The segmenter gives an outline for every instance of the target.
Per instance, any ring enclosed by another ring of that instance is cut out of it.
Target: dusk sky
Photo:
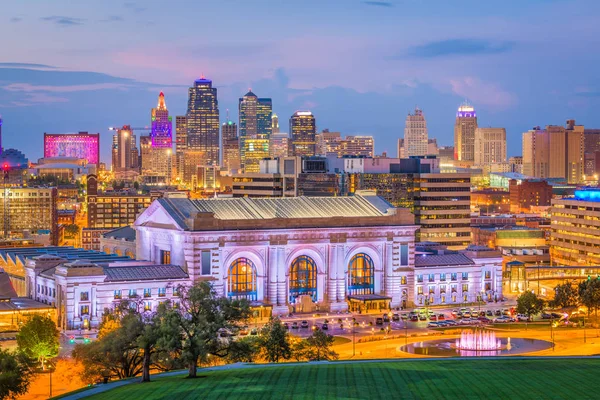
[[[396,140],[403,135],[405,115],[417,105],[425,111],[430,136],[449,146],[453,141],[453,125],[457,107],[467,98],[477,110],[480,125],[507,128],[509,156],[521,154],[521,133],[536,125],[561,124],[572,117],[585,126],[600,128],[600,38],[600,2],[591,0],[511,0],[493,1],[401,0],[379,1],[342,0],[268,1],[264,0],[174,1],[134,1],[3,0],[0,27],[3,48],[0,58],[0,113],[3,118],[3,147],[21,149],[33,161],[42,156],[43,132],[56,133],[84,131],[101,132],[102,160],[110,161],[111,125],[147,126],[159,91],[164,91],[171,115],[184,115],[187,104],[187,87],[203,73],[218,89],[221,118],[224,122],[227,108],[237,122],[237,99],[250,88],[260,97],[273,97],[273,109],[279,116],[283,131],[287,132],[287,120],[296,109],[310,109],[315,114],[319,130],[326,128],[348,134],[373,134],[377,152],[387,151],[389,156],[396,156]]]

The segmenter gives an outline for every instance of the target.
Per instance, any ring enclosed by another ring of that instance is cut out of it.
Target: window
[[[468,292],[468,284],[462,284],[462,291],[464,292]]]
[[[485,291],[490,291],[491,289],[491,283],[487,282],[485,284]]]
[[[400,265],[408,265],[408,254],[409,256],[408,246],[407,244],[404,244],[400,245]]]
[[[444,273],[440,273],[440,281],[446,281],[446,274]]]
[[[457,273],[451,273],[451,279],[452,281],[456,281],[457,279]]]
[[[239,258],[234,260],[229,269],[228,278],[228,297],[233,298],[244,298],[250,300],[257,300],[257,275],[256,268],[253,262],[246,258]]]
[[[348,268],[349,273],[348,280],[348,290],[350,295],[367,294],[373,294],[374,290],[374,264],[370,256],[364,253],[358,253],[351,258]]]
[[[177,287],[173,288],[173,296],[178,297],[180,296],[180,287]]]
[[[423,288],[422,286],[418,286],[417,289],[417,293],[418,295],[422,295],[423,293]]]
[[[121,299],[122,297],[121,290],[115,290],[114,293],[114,299]]]
[[[431,285],[430,285],[428,289],[429,289],[429,294],[432,295],[430,294],[435,294],[435,286]]]
[[[434,282],[435,280],[435,274],[429,274],[428,279],[429,282]]]
[[[289,295],[290,299],[290,302],[294,302],[297,297],[301,295],[309,295],[313,301],[317,301],[317,271],[316,264],[312,258],[307,256],[298,256],[292,263],[290,270],[290,279],[289,283],[290,291]]]
[[[462,280],[468,280],[468,272],[462,272]]]
[[[145,301],[144,304],[144,311],[151,311],[152,309],[152,303],[149,301]]]
[[[491,271],[485,271],[485,279],[491,279]]]
[[[144,291],[144,298],[152,297],[151,296],[151,288],[145,288]]]
[[[160,260],[161,264],[165,265],[171,263],[171,252],[166,250],[161,250],[160,253]]]
[[[80,308],[80,315],[89,315],[89,305],[82,305]]]
[[[134,298],[137,297],[137,290],[135,289],[129,289],[129,293],[128,297],[130,298]]]
[[[457,285],[451,285],[451,291],[452,293],[456,293],[457,291]]]
[[[41,288],[40,284],[37,284],[37,292],[40,293],[41,293]]]
[[[440,292],[441,294],[445,294],[446,292],[446,285],[441,285],[440,288]]]
[[[158,297],[165,297],[166,295],[166,288],[159,288],[158,291]]]
[[[89,299],[89,292],[85,291],[87,292],[81,292],[80,295],[80,301],[88,301]]]
[[[423,275],[417,275],[417,281],[418,283],[422,283],[423,281]]]
[[[401,283],[402,285],[406,285],[407,283],[407,277],[405,276],[401,276]]]
[[[201,274],[204,275],[210,275],[211,273],[211,251],[209,250],[203,250],[201,254]]]

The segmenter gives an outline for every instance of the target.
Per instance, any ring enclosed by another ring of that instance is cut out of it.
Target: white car
[[[518,314],[517,316],[517,320],[520,322],[527,322],[529,321],[529,317],[527,315],[523,314]]]
[[[498,317],[493,320],[494,323],[505,323],[514,322],[514,319],[507,316],[500,316],[502,317]]]

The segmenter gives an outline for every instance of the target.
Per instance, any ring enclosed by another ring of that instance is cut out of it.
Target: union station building
[[[167,197],[155,200],[135,221],[137,259],[159,264],[180,266],[189,276],[189,281],[210,280],[219,294],[234,298],[246,298],[262,316],[321,311],[338,312],[348,311],[363,312],[421,305],[454,304],[502,298],[501,255],[480,248],[459,253],[416,255],[414,216],[407,209],[395,208],[369,191],[350,197],[234,198],[192,200],[180,197]]]

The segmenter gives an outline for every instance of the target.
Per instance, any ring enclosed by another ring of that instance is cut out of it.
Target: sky
[[[156,106],[158,93],[163,90],[171,116],[186,114],[188,87],[203,74],[217,86],[221,119],[225,121],[228,108],[232,120],[237,121],[237,99],[250,89],[260,97],[271,97],[283,131],[287,131],[287,119],[298,109],[310,109],[316,117],[318,129],[375,136],[376,151],[396,156],[397,139],[403,137],[405,116],[417,106],[425,111],[430,138],[435,137],[440,145],[452,145],[456,108],[467,99],[477,110],[479,126],[506,127],[509,155],[521,154],[521,133],[535,126],[563,125],[568,118],[589,127],[600,128],[600,76],[597,69],[600,64],[600,2],[592,0],[507,0],[497,1],[399,0],[377,1],[347,0],[205,0],[141,1],[4,0],[0,22],[0,35],[3,39],[0,57],[0,113],[3,119],[3,147],[21,149],[33,162],[43,155],[43,133],[100,132],[102,160],[110,162],[111,135],[108,126],[149,126],[151,108]]]

